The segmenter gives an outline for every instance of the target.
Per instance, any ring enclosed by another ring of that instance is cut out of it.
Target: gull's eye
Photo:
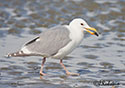
[[[81,23],[82,26],[85,24]]]

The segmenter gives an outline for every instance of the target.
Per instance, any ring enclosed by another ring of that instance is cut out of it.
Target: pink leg
[[[44,57],[41,65],[40,74],[41,75],[43,76],[47,74],[43,73],[43,67],[46,60],[46,57]]]
[[[67,75],[80,75],[77,73],[72,73],[67,70],[62,61],[62,58],[60,61],[60,64],[64,69],[65,70]]]

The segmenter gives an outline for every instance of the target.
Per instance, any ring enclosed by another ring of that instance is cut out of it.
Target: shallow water
[[[119,88],[124,88],[125,84],[125,31],[124,27],[125,20],[124,16],[125,8],[124,9],[125,1],[123,0],[0,0],[0,88],[59,88],[110,88],[113,86],[96,86],[92,83],[95,81],[104,80],[111,80],[119,82],[120,85],[115,86]],[[91,26],[96,28],[100,33],[100,37],[93,36],[87,33],[86,32],[85,38],[79,47],[72,52],[66,59],[65,57],[64,63],[71,72],[75,72],[80,73],[80,76],[65,76],[64,71],[59,64],[59,60],[53,59],[48,58],[45,66],[44,71],[49,75],[40,78],[39,72],[42,59],[41,57],[27,57],[5,58],[4,55],[10,52],[18,51],[22,45],[26,42],[38,35],[47,28],[60,24],[68,24],[72,19],[77,17],[81,17],[85,19]]]

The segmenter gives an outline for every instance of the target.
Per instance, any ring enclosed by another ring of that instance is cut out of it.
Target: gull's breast
[[[83,32],[79,31],[74,31],[76,30],[72,31],[74,30],[70,30],[70,35],[69,36],[71,40],[67,45],[60,49],[56,55],[52,56],[53,58],[57,58],[61,59],[65,57],[64,56],[68,55],[70,53],[80,44],[82,40],[84,35]],[[67,25],[67,27],[68,27],[68,26]]]

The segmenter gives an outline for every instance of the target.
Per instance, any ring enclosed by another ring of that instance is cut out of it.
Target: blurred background
[[[0,0],[0,88],[18,88],[16,87],[23,88],[111,88],[111,86],[95,86],[92,82],[99,80],[113,80],[122,84],[115,86],[119,88],[124,88],[125,85],[122,85],[123,83],[125,84],[125,0]],[[40,77],[39,72],[42,59],[41,57],[28,57],[6,58],[3,56],[10,52],[14,52],[20,49],[23,44],[38,35],[47,28],[48,28],[62,24],[67,24],[73,19],[77,17],[85,19],[89,25],[95,28],[99,31],[100,35],[99,37],[93,36],[87,33],[85,34],[85,38],[80,46],[75,50],[67,57],[65,58],[64,63],[71,72],[75,72],[80,73],[80,76],[66,76],[63,70],[59,64],[59,60],[48,58],[47,62],[46,62],[44,71],[49,75],[44,77]]]

